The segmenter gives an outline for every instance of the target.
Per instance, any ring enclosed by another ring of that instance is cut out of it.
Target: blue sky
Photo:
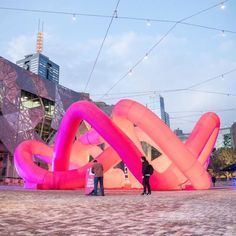
[[[148,59],[143,61],[132,71],[132,75],[124,77],[106,96],[102,96],[136,64],[161,38],[172,27],[173,23],[150,21],[151,25],[147,27],[147,21],[119,19],[123,16],[150,19],[171,20],[178,21],[221,2],[216,0],[147,0],[121,0],[117,10],[118,19],[114,18],[86,91],[90,93],[92,99],[97,100],[101,98],[108,104],[113,104],[122,98],[132,98],[152,108],[153,97],[159,94],[158,90],[170,90],[187,88],[195,84],[236,69],[236,33],[227,32],[227,30],[236,32],[236,1],[232,0],[226,1],[224,11],[218,6],[189,19],[185,22],[221,29],[215,30],[181,24],[177,25],[153,51],[148,55]],[[6,10],[0,9],[1,22],[0,55],[14,62],[35,51],[35,46],[38,23],[39,18],[44,22],[45,39],[44,44],[44,54],[60,65],[60,83],[65,86],[77,91],[84,91],[91,70],[111,18],[105,18],[77,16],[75,21],[72,19],[73,13],[79,13],[105,15],[112,15],[118,1],[109,0],[67,1],[51,1],[1,0],[0,7],[18,8],[68,12],[72,14],[54,14]],[[170,113],[171,121],[171,128],[182,128],[186,132],[190,131],[203,111],[214,111],[220,116],[223,127],[229,126],[236,121],[236,88],[236,71],[193,88],[202,91],[163,92],[159,93],[165,98],[166,111]],[[134,96],[134,92],[146,92],[145,95]],[[235,110],[225,111],[220,110],[234,108]],[[221,30],[225,30],[224,37]]]

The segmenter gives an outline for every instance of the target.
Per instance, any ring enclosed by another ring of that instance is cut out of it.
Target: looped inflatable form
[[[122,186],[122,183],[117,184],[117,180],[122,181],[117,170],[115,175],[113,167],[123,160],[130,172],[130,180],[134,187],[136,181],[142,182],[141,163],[140,157],[144,154],[142,149],[141,142],[146,142],[160,151],[162,155],[151,162],[155,170],[154,173],[150,179],[153,190],[174,190],[190,188],[195,189],[209,189],[211,181],[206,170],[209,161],[209,157],[216,140],[219,130],[220,122],[218,116],[214,113],[210,112],[203,115],[197,123],[191,134],[186,142],[182,143],[163,121],[152,112],[142,105],[134,101],[125,99],[117,103],[114,108],[112,114],[112,120],[93,103],[86,101],[80,101],[71,105],[66,112],[61,122],[53,149],[37,141],[31,140],[21,143],[17,148],[14,155],[16,168],[19,174],[25,181],[26,185],[40,189],[72,189],[84,187],[86,171],[91,165],[88,161],[88,155],[91,155],[104,165],[105,173],[105,185],[112,187]],[[80,124],[83,120],[90,124],[92,129],[75,141],[75,136]],[[36,165],[33,161],[33,156],[43,160],[52,166],[52,170],[45,170]],[[103,150],[96,145],[105,143],[105,149]]]

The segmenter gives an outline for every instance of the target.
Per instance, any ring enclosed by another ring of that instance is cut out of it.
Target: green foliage
[[[223,147],[214,151],[212,154],[209,165],[209,169],[211,170],[212,174],[218,177],[219,178],[227,178],[232,176],[232,173],[226,172],[222,172],[221,169],[225,168],[225,167],[235,163],[236,162],[235,153],[233,149],[231,148]]]

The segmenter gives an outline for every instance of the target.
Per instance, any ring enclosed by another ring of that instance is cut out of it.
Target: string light
[[[146,53],[143,59],[146,60],[148,59],[148,54]]]
[[[176,114],[177,113],[182,113],[180,114],[187,113],[205,113],[207,111],[211,110],[210,108],[205,110],[192,111],[194,110],[190,111],[185,111],[187,110],[183,111],[184,110],[180,111],[169,111],[168,113]],[[215,112],[225,112],[232,111],[236,111],[236,107],[232,107],[234,108],[227,108],[229,109],[222,108],[218,109],[214,109]]]
[[[0,10],[18,11],[29,12],[43,13],[50,14],[70,15],[76,14],[78,16],[90,17],[105,18],[112,18],[112,15],[97,14],[83,13],[78,12],[74,13],[75,12],[57,11],[48,10],[34,9],[19,8],[7,7],[0,7]],[[171,20],[161,19],[155,19],[151,18],[153,19],[148,19],[151,23],[153,21],[167,23],[177,23],[191,26],[204,28],[208,29],[217,30],[219,31],[220,29],[215,28],[196,24]],[[115,18],[126,20],[130,20],[143,21],[147,22],[147,19],[147,18],[136,17],[122,16],[118,16],[116,11],[115,16]],[[222,2],[215,5],[215,6],[219,6],[224,9],[226,8],[224,4],[230,0],[226,0]],[[226,32],[236,33],[236,32],[230,30]]]
[[[202,90],[186,89],[181,89],[183,90],[175,91],[176,90],[170,91],[161,91],[162,94],[167,93],[180,92],[189,93],[189,91],[192,95],[193,91],[195,93],[202,93],[207,94],[218,95],[230,97],[236,97],[236,94],[228,93],[213,91]],[[155,96],[152,92],[148,92],[146,93],[144,92],[140,94],[125,94],[125,98],[126,97],[129,98],[146,97],[150,97],[148,98]],[[112,96],[112,94],[110,94],[109,98],[108,96],[107,94],[103,96],[103,101],[115,100],[119,100],[123,98],[124,98],[124,95],[116,96]],[[98,99],[99,102],[102,99]]]
[[[118,18],[117,10],[115,10],[114,13],[114,18]]]
[[[224,73],[211,78],[207,79],[203,81],[188,87],[188,88],[171,89],[167,90],[157,90],[145,91],[127,92],[111,93],[109,94],[113,97],[106,98],[108,99],[105,98],[108,93],[104,94],[92,94],[90,95],[94,97],[99,96],[99,97],[103,95],[104,98],[102,99],[106,100],[111,100],[120,99],[124,97],[124,96],[129,97],[139,97],[152,96],[155,94],[169,93],[184,92],[191,92],[204,93],[217,95],[230,96],[236,97],[236,94],[214,91],[201,90],[191,89],[193,88],[216,79],[224,78],[225,80],[225,75],[227,75],[231,73],[236,72],[236,67],[235,69],[228,71]],[[132,74],[132,70],[130,70],[128,74],[129,75],[131,75]],[[102,100],[101,99],[97,99],[100,100]]]
[[[147,20],[146,24],[148,27],[152,25],[151,24],[150,20]]]
[[[217,79],[223,76],[227,75],[236,71],[236,67],[235,69],[233,69],[224,73],[213,77],[203,81],[199,82],[188,87],[185,89],[191,89],[195,87],[197,87],[201,85]]]
[[[129,70],[128,74],[130,77],[133,73],[132,68],[131,70]]]
[[[193,17],[197,16],[203,13],[219,6],[220,5],[219,3],[214,5],[213,5],[205,9],[199,11],[187,17],[181,19],[171,26],[167,32],[149,49],[146,54],[150,54],[167,36],[174,30],[179,23],[186,21]],[[108,93],[119,83],[124,79],[125,79],[127,75],[131,75],[132,74],[132,70],[134,69],[143,61],[144,57],[143,57],[139,59],[130,70],[131,71],[127,72],[111,86],[106,92],[107,93]],[[104,96],[104,95],[99,98],[100,101]],[[192,86],[188,88],[191,88],[197,86],[195,85]],[[225,0],[227,1],[221,2],[223,3],[230,0]],[[149,20],[150,21],[148,18],[147,22],[147,24]],[[201,81],[200,85],[202,83]],[[199,85],[199,84],[200,83],[196,84]],[[187,87],[186,89],[188,89]]]
[[[112,18],[112,16],[110,15],[95,14],[85,13],[81,13],[77,12],[75,13],[71,12],[59,11],[43,10],[37,9],[15,8],[9,7],[0,7],[0,10],[18,11],[29,12],[43,13],[50,14],[70,15],[76,14],[74,15],[78,16],[88,17],[105,18]],[[190,23],[182,21],[178,21],[162,19],[148,19],[149,23],[153,22],[172,23],[176,23],[185,25],[190,26],[203,28],[211,30],[223,31],[222,30],[218,28],[201,25]],[[147,22],[147,18],[134,17],[124,16],[118,16],[116,11],[115,14],[114,18],[126,20],[130,20],[143,21]],[[231,30],[225,30],[227,29],[223,30],[228,33],[231,33],[236,34],[236,32]],[[223,4],[224,6],[223,8],[225,8],[224,3],[230,0],[227,0],[225,1],[219,4],[216,5],[218,6]]]
[[[220,5],[221,10],[224,10],[225,8],[224,2],[223,1]]]
[[[222,30],[221,33],[222,37],[225,37],[226,35],[224,30]]]
[[[111,26],[114,18],[117,13],[117,9],[119,5],[120,1],[121,0],[118,0],[112,17],[110,20],[110,22],[107,29],[104,37],[100,47],[98,51],[97,55],[93,64],[93,66],[88,78],[85,86],[84,91],[85,92],[91,79],[96,65],[102,49],[106,39]]]
[[[192,17],[209,10],[215,7],[220,6],[221,10],[225,9],[225,4],[228,0],[226,1],[222,1],[222,2],[196,13],[186,18],[182,19],[178,21],[163,20],[142,18],[128,17],[123,17],[117,16],[117,10],[115,10],[113,16],[103,15],[93,14],[89,14],[66,12],[49,11],[33,9],[24,9],[16,8],[0,7],[1,10],[12,10],[30,12],[36,12],[47,13],[56,14],[73,15],[72,19],[76,21],[76,16],[81,16],[94,17],[117,18],[122,19],[135,20],[146,21],[147,26],[151,26],[151,21],[157,21],[169,23],[171,22],[175,22],[177,26],[177,24],[184,24],[199,27],[210,29],[217,30],[222,32],[222,36],[225,36],[225,32],[236,33],[236,32],[232,31],[218,29],[216,28],[203,26],[201,25],[197,25],[185,22],[184,21]],[[156,43],[148,52],[150,53],[157,45]],[[146,60],[147,58],[146,54],[142,59],[141,57],[141,61]],[[127,73],[130,75],[132,74],[132,70],[135,66]],[[124,77],[121,78],[125,78],[125,75]]]
[[[74,21],[76,21],[76,14],[73,14],[72,19]]]

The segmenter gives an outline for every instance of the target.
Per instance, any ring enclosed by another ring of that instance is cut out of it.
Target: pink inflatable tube
[[[142,181],[140,156],[142,155],[136,147],[126,135],[110,120],[108,116],[92,103],[87,101],[80,101],[71,105],[67,111],[62,121],[58,132],[54,149],[52,164],[52,172],[44,170],[38,171],[38,167],[31,162],[30,159],[36,148],[33,146],[36,144],[31,141],[24,142],[17,147],[15,154],[15,164],[19,174],[25,178],[28,182],[37,183],[37,188],[49,189],[70,189],[84,186],[85,171],[91,165],[89,164],[77,170],[68,170],[70,154],[76,132],[82,120],[86,120],[116,151],[139,181]],[[35,171],[37,177],[35,179]],[[22,160],[22,156],[24,156],[23,161]]]
[[[209,156],[216,140],[219,129],[219,119],[215,113],[206,113],[198,122],[188,140],[183,144],[175,135],[156,115],[140,104],[130,100],[121,100],[115,107],[113,111],[114,122],[103,112],[92,103],[87,101],[83,101],[77,102],[71,105],[65,114],[58,131],[54,148],[52,160],[52,171],[45,170],[35,165],[32,159],[33,155],[40,157],[49,162],[52,155],[52,149],[43,144],[36,141],[26,141],[20,144],[17,148],[14,155],[16,168],[19,174],[26,182],[28,186],[32,185],[36,188],[45,189],[72,189],[84,186],[86,170],[92,165],[90,163],[73,170],[69,170],[71,165],[70,157],[75,135],[82,120],[86,121],[93,127],[93,131],[87,136],[81,137],[84,143],[100,142],[102,140],[111,145],[97,157],[98,161],[102,162],[106,171],[119,162],[120,157],[124,161],[130,171],[140,183],[142,182],[141,165],[140,158],[142,154],[140,142],[136,134],[134,125],[142,130],[158,148],[164,154],[163,157],[153,161],[153,165],[155,169],[154,175],[150,178],[153,190],[166,190],[183,189],[186,184],[190,185],[195,189],[206,189],[210,187],[210,179],[205,169],[209,160]]]
[[[160,173],[156,171],[151,179],[152,187],[159,190],[174,189],[182,189],[184,183],[189,180],[194,189],[206,189],[210,187],[210,179],[203,165],[208,158],[214,145],[219,129],[219,119],[215,113],[206,113],[199,121],[195,127],[186,144],[183,144],[167,126],[156,115],[140,104],[136,102],[128,100],[121,100],[115,107],[113,111],[113,117],[115,121],[118,116],[122,123],[124,119],[129,120],[145,132],[157,145],[159,149],[163,153],[170,159],[172,163],[164,172]],[[125,127],[121,129],[130,136],[135,136],[127,133]],[[160,162],[159,165],[164,164]]]

